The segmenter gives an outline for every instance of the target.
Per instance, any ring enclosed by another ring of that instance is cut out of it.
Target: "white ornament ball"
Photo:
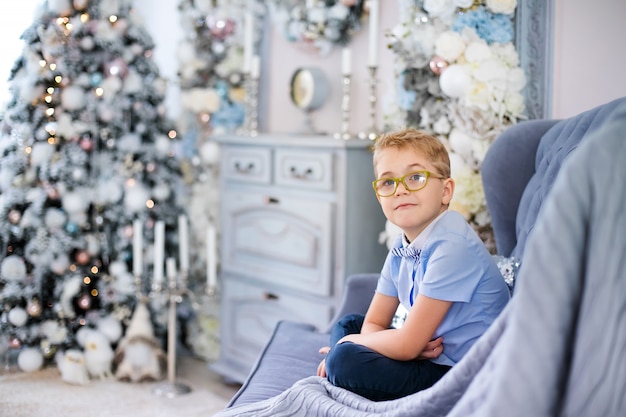
[[[20,307],[14,307],[9,311],[8,315],[8,319],[11,324],[17,327],[20,327],[27,323],[28,318],[28,314],[24,308]]]
[[[70,0],[48,0],[48,9],[52,12],[61,16],[66,16],[70,14],[72,10],[72,6]]]
[[[123,194],[123,189],[119,182],[114,179],[110,179],[104,180],[98,183],[96,190],[96,202],[103,205],[116,203],[122,198]]]
[[[89,205],[89,201],[85,192],[77,191],[67,193],[63,196],[62,201],[62,205],[66,212],[71,213],[79,213],[85,211]]]
[[[150,198],[150,194],[144,186],[139,184],[137,184],[131,187],[127,187],[124,198],[124,206],[132,212],[137,212],[145,209],[147,200]]]
[[[68,255],[64,253],[61,253],[51,262],[50,267],[51,271],[58,275],[64,274],[68,269],[70,265],[70,261]]]
[[[31,153],[31,164],[38,167],[46,163],[49,163],[54,153],[54,147],[48,143],[44,143],[38,142],[33,145]]]
[[[73,85],[75,86],[69,86],[64,89],[61,94],[61,103],[64,108],[71,111],[81,109],[85,107],[85,96],[83,88],[79,86]]]
[[[53,230],[57,230],[63,227],[67,221],[67,217],[65,213],[61,210],[57,208],[50,208],[46,210],[44,217],[45,217],[45,224],[48,228]]]
[[[93,49],[95,45],[95,42],[92,37],[86,36],[81,39],[80,44],[81,48],[84,50],[88,51]]]
[[[125,262],[116,260],[109,265],[109,271],[111,275],[115,277],[120,274],[127,272],[128,272],[128,267],[126,263]]]
[[[164,201],[165,200],[170,196],[171,192],[170,187],[165,183],[160,183],[155,186],[152,191],[155,198],[160,201]]]
[[[471,79],[466,69],[459,65],[449,65],[441,74],[439,80],[440,86],[443,93],[452,98],[458,98],[464,96],[470,84]]]
[[[213,165],[218,163],[220,155],[220,150],[219,146],[216,142],[210,141],[205,143],[201,146],[200,153],[203,162],[208,165]]]
[[[118,320],[112,316],[108,316],[99,320],[97,324],[97,330],[104,334],[110,343],[115,343],[121,338],[122,334],[122,326],[119,320]]]
[[[15,255],[8,255],[2,262],[0,269],[0,276],[5,279],[9,281],[22,281],[26,276],[26,265],[22,257]]]
[[[43,365],[43,355],[39,349],[33,348],[24,348],[19,354],[17,360],[18,365],[21,370],[25,372],[33,372],[39,370]]]
[[[462,156],[464,159],[471,156],[474,141],[472,137],[467,134],[463,131],[457,128],[455,128],[450,132],[449,137],[449,142],[451,147],[453,151]]]
[[[157,152],[163,156],[165,156],[170,152],[171,148],[171,141],[167,136],[163,135],[159,135],[155,138],[154,142],[154,146]]]

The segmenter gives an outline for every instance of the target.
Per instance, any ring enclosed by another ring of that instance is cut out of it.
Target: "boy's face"
[[[396,192],[388,197],[377,197],[384,213],[388,220],[402,229],[408,239],[412,241],[440,214],[445,211],[452,197],[454,189],[454,181],[450,179],[438,179],[431,176],[427,181],[425,187],[417,191],[407,191],[402,183],[399,183]],[[438,173],[424,154],[409,148],[398,148],[392,147],[379,151],[375,168],[376,174],[376,179],[385,178],[399,178],[410,172],[425,170],[437,175]]]

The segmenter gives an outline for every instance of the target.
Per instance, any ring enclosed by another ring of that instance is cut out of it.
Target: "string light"
[[[118,19],[119,18],[115,15],[111,15],[109,18],[109,20],[111,23],[115,23]]]
[[[170,130],[168,133],[168,137],[171,139],[172,139],[176,138],[177,134],[178,133],[174,130]]]

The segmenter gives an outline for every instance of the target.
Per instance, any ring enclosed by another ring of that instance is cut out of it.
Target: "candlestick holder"
[[[245,98],[244,104],[245,108],[245,115],[244,126],[245,134],[254,137],[258,135],[258,79],[248,74],[244,74]]]
[[[362,139],[376,140],[379,135],[376,125],[377,111],[376,112],[377,104],[377,66],[369,66],[369,94],[370,110],[369,114],[370,120],[370,125],[367,131],[358,133],[359,138]]]
[[[351,78],[351,74],[343,74],[342,83],[342,118],[341,131],[337,133],[333,136],[337,139],[341,139],[346,140],[350,139],[352,136],[349,131],[350,129],[350,98]]]
[[[182,297],[187,291],[186,287],[178,289],[176,277],[168,277],[168,293],[169,299],[168,322],[167,359],[167,380],[161,383],[154,388],[153,392],[157,395],[169,398],[174,398],[192,391],[191,387],[181,382],[176,380],[176,305],[182,301]]]

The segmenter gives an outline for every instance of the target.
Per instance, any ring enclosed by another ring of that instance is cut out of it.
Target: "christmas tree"
[[[80,328],[95,326],[105,320],[128,321],[134,307],[138,290],[132,271],[133,221],[141,221],[146,264],[151,265],[155,224],[165,223],[165,256],[175,256],[178,247],[175,230],[184,189],[177,156],[176,132],[167,117],[164,102],[165,84],[151,58],[154,45],[128,0],[49,0],[42,5],[33,23],[22,35],[25,45],[12,70],[10,78],[11,99],[6,110],[0,133],[0,333],[11,348],[26,347],[40,351],[43,360],[52,361],[55,352],[78,346],[76,334]],[[139,287],[148,288],[151,284],[145,278]],[[151,268],[145,267],[144,277],[151,276]]]

